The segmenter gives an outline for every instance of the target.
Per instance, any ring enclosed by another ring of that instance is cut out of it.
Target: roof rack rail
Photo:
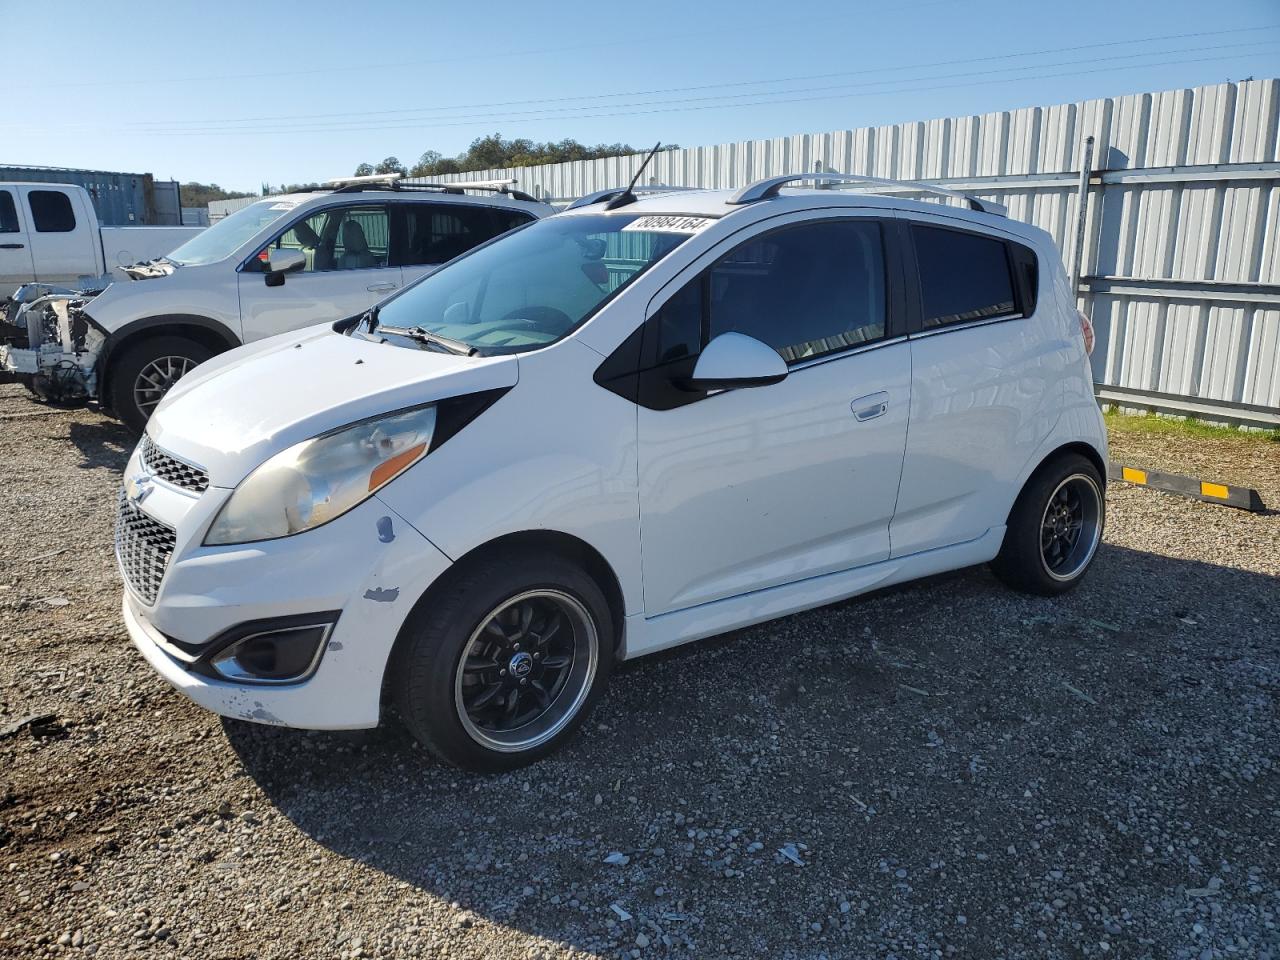
[[[579,198],[568,205],[565,209],[570,210],[609,200],[626,193],[627,187],[616,187],[594,192]],[[696,190],[701,188],[692,187],[657,185],[632,187],[632,193],[655,193],[678,192]]]
[[[436,191],[463,196],[466,190],[475,190],[499,193],[520,201],[542,203],[539,199],[523,191],[512,188],[515,180],[494,180],[439,183],[406,182],[403,174],[395,173],[327,180],[325,186],[317,189],[332,189],[334,193],[356,193],[368,190],[413,191]]]
[[[791,183],[809,181],[875,185],[888,188],[880,191],[885,193],[914,192],[927,193],[963,201],[970,209],[1007,217],[1007,208],[996,202],[980,199],[968,194],[915,181],[897,180],[861,175],[855,175],[830,172],[811,172],[777,176],[756,181],[736,191],[726,202],[735,205],[747,204],[776,197],[783,186]]]
[[[393,183],[403,177],[403,173],[395,172],[394,173],[367,175],[333,178],[323,182],[324,186],[337,187],[342,187],[358,185],[385,185]]]

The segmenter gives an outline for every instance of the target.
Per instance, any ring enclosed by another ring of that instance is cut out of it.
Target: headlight
[[[288,536],[319,526],[349,511],[423,457],[429,449],[436,422],[436,407],[431,405],[385,417],[362,422],[294,445],[269,459],[242,481],[222,508],[205,538],[205,545],[239,544]]]

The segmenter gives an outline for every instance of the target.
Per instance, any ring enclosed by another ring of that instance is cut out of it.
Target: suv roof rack
[[[627,191],[627,187],[616,187],[594,192],[579,198],[568,205],[565,209],[570,210],[609,200],[621,195]],[[659,193],[697,190],[702,188],[675,186],[655,185],[633,187],[631,192],[635,194],[644,193]]]
[[[405,183],[403,174],[394,173],[332,179],[325,182],[325,186],[313,189],[330,189],[335,193],[354,193],[369,190],[412,191],[437,191],[462,196],[466,190],[477,190],[498,193],[520,201],[542,203],[538,198],[512,187],[514,180],[492,180],[468,182],[434,183]]]
[[[998,203],[981,199],[965,193],[919,182],[831,172],[812,172],[777,176],[756,181],[736,191],[726,202],[733,205],[747,204],[776,197],[781,188],[790,183],[808,181],[874,185],[887,188],[876,192],[886,193],[915,192],[927,193],[963,201],[970,209],[1001,216],[1007,216],[1007,208]]]

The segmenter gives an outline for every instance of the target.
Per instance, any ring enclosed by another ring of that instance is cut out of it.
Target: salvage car
[[[1013,588],[1049,596],[1076,587],[1089,569],[1104,530],[1106,433],[1091,387],[1089,337],[1051,238],[984,200],[916,185],[964,207],[871,192],[866,178],[811,174],[760,181],[735,192],[605,191],[476,249],[357,318],[265,340],[213,359],[179,382],[160,403],[126,469],[116,535],[126,629],[150,665],[193,701],[228,717],[306,728],[372,728],[390,704],[421,743],[447,762],[475,770],[506,770],[548,754],[580,727],[617,662],[942,571],[986,563]],[[859,191],[790,187],[805,180],[858,185]]]
[[[0,335],[0,375],[23,381],[35,394],[65,405],[94,400],[138,433],[168,389],[200,363],[234,347],[323,320],[351,316],[458,255],[510,229],[554,212],[553,207],[501,183],[401,184],[394,175],[331,181],[333,187],[267,198],[251,204],[212,225],[166,255],[127,268],[131,282],[114,282],[100,292],[31,286],[18,289]]]

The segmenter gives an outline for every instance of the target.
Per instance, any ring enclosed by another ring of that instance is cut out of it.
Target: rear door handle
[[[388,281],[386,282],[381,282],[368,285],[367,290],[371,292],[376,292],[392,290],[396,289],[397,285],[393,282]]]
[[[889,393],[882,391],[855,399],[851,403],[851,408],[856,420],[862,422],[874,419],[886,413],[889,403]]]
[[[25,244],[18,243],[5,243],[0,245],[0,249],[23,249]]]

